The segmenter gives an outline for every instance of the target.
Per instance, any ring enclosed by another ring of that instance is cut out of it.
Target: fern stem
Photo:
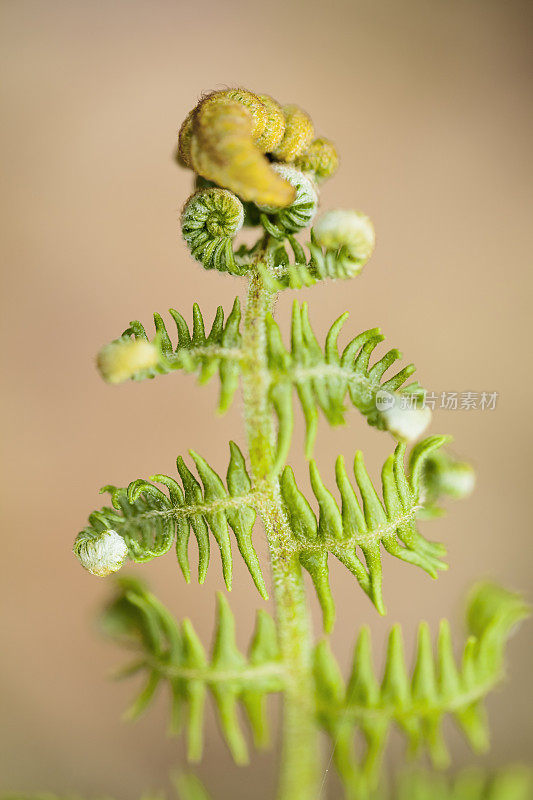
[[[245,353],[242,369],[243,401],[253,487],[264,499],[258,505],[265,529],[270,553],[278,633],[286,677],[284,697],[281,766],[277,800],[315,800],[319,793],[319,764],[318,733],[315,721],[314,692],[312,677],[312,648],[311,629],[298,554],[288,546],[291,539],[289,525],[281,500],[278,477],[273,474],[274,452],[274,427],[268,399],[270,380],[267,364],[265,319],[273,304],[274,294],[267,289],[258,271],[253,271],[250,280],[244,321],[242,346]]]

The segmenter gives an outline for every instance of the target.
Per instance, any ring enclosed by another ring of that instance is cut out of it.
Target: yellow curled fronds
[[[297,157],[294,162],[294,165],[303,172],[312,172],[317,181],[325,180],[330,177],[336,172],[339,162],[337,151],[334,144],[329,140],[325,138],[316,138],[311,143],[307,150]]]
[[[262,152],[272,152],[278,147],[282,140],[285,132],[285,117],[281,105],[268,95],[258,95],[264,105],[266,110],[266,125],[260,137],[256,140],[256,144]]]
[[[276,160],[290,162],[307,150],[314,136],[314,129],[312,121],[308,115],[296,105],[288,105],[283,107],[283,111],[285,119],[285,130],[284,135],[280,143],[273,151],[273,155]]]
[[[236,88],[211,93],[204,98],[200,105],[204,108],[209,105],[218,104],[225,105],[232,102],[237,103],[249,111],[253,120],[253,125],[252,136],[256,144],[261,137],[265,129],[267,122],[267,111],[265,106],[260,97],[251,92],[241,88]]]
[[[295,189],[271,168],[269,161],[262,155],[281,140],[280,128],[282,123],[277,104],[270,98],[264,98],[242,89],[233,89],[213,93],[205,97],[188,116],[181,128],[178,147],[178,160],[182,165],[191,167],[197,174],[230,190],[245,200],[278,207],[290,205],[295,196]]]
[[[188,115],[180,127],[178,138],[178,146],[176,155],[176,159],[179,165],[188,168],[192,168],[191,155],[190,157],[191,144],[191,140],[193,132],[193,121],[195,108]]]

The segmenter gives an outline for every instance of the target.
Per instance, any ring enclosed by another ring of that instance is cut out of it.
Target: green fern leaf
[[[395,723],[406,736],[412,753],[426,747],[436,766],[444,766],[449,759],[441,732],[442,719],[450,713],[475,751],[483,751],[488,745],[486,720],[482,705],[483,699],[503,677],[505,644],[516,624],[528,615],[528,608],[521,597],[489,583],[476,586],[470,597],[467,610],[468,637],[460,666],[456,663],[447,621],[441,623],[435,656],[426,623],[420,625],[412,678],[408,673],[404,657],[401,629],[395,625],[390,633],[382,683],[375,678],[368,628],[362,629],[355,648],[351,677],[346,685],[327,642],[320,642],[315,651],[315,674],[320,722],[332,739],[335,748],[334,759],[350,799],[365,796],[365,790],[375,785],[390,728]],[[367,746],[362,760],[354,752],[353,739],[356,728],[360,730]]]
[[[187,372],[199,372],[199,383],[205,383],[218,371],[221,384],[219,410],[224,413],[229,407],[238,384],[242,353],[240,348],[241,338],[239,330],[241,315],[239,298],[236,298],[231,312],[225,322],[223,309],[219,305],[209,333],[206,333],[204,320],[198,304],[193,305],[193,322],[191,330],[179,311],[170,308],[169,312],[176,325],[178,338],[175,347],[162,318],[158,313],[154,313],[155,337],[152,341],[158,347],[159,359],[157,365],[148,369],[142,369],[131,376],[133,380],[141,380],[181,369]],[[139,340],[150,341],[145,328],[139,321],[134,320],[115,343],[120,341]]]
[[[293,235],[289,234],[285,236],[290,248],[289,252],[284,241],[276,243],[271,254],[272,267],[268,268],[259,266],[261,273],[266,284],[272,291],[281,291],[285,289],[299,289],[311,287],[319,281],[328,279],[337,280],[349,279],[355,277],[359,274],[367,259],[361,259],[357,257],[346,247],[332,249],[321,247],[317,241],[313,230],[311,228],[311,240],[308,244],[309,256],[305,253],[305,249]]]
[[[441,560],[446,551],[442,544],[427,541],[417,530],[416,518],[420,502],[420,475],[424,461],[447,441],[447,436],[432,436],[422,441],[413,449],[410,460],[411,470],[410,477],[406,474],[404,464],[406,445],[400,442],[382,468],[382,500],[378,495],[364,465],[362,453],[358,451],[355,456],[354,477],[362,502],[361,504],[350,481],[342,456],[336,460],[336,480],[341,498],[341,508],[324,485],[315,462],[310,462],[311,485],[319,507],[318,521],[308,502],[297,487],[292,470],[288,465],[281,476],[281,492],[293,534],[294,547],[299,551],[301,565],[311,574],[322,608],[326,630],[331,630],[334,618],[334,608],[328,576],[328,554],[332,554],[353,574],[380,614],[385,614],[382,593],[382,575],[380,545],[391,555],[422,568],[432,577],[448,566]],[[365,563],[358,557],[357,548],[361,549]]]
[[[215,633],[211,657],[207,655],[189,620],[178,623],[166,608],[137,580],[127,577],[118,580],[118,593],[104,614],[102,621],[104,631],[118,641],[134,647],[137,652],[135,662],[119,673],[119,678],[139,671],[146,675],[146,684],[127,713],[128,718],[135,719],[148,708],[161,684],[168,685],[172,702],[171,729],[175,734],[186,728],[189,760],[200,760],[203,744],[203,723],[206,697],[209,692],[214,701],[222,733],[236,762],[247,762],[247,746],[237,715],[238,705],[242,705],[249,720],[256,746],[264,746],[269,741],[265,710],[266,695],[283,689],[283,668],[280,660],[275,623],[263,609],[257,612],[256,628],[247,657],[239,651],[235,642],[235,621],[224,595],[218,594]]]
[[[189,543],[191,530],[197,542],[199,555],[198,578],[201,584],[205,579],[210,559],[210,533],[214,539],[220,552],[224,579],[227,587],[231,590],[233,561],[229,529],[233,531],[239,551],[262,597],[266,599],[267,593],[258,558],[252,542],[252,533],[256,517],[257,493],[252,490],[243,455],[237,445],[231,441],[226,487],[218,475],[200,455],[190,451],[199,476],[199,482],[180,456],[176,461],[181,483],[167,475],[155,475],[150,479],[166,487],[166,493],[152,483],[143,479],[133,480],[126,489],[106,485],[101,491],[110,493],[112,505],[93,512],[89,517],[89,525],[79,533],[73,548],[82,562],[80,555],[86,546],[98,542],[104,532],[112,531],[121,536],[127,547],[129,559],[137,563],[149,561],[168,552],[175,541],[178,561],[186,581],[190,582]]]
[[[344,424],[346,396],[366,418],[369,424],[380,429],[386,429],[385,419],[376,406],[376,396],[379,390],[392,394],[403,393],[416,400],[424,392],[418,383],[404,384],[416,369],[413,364],[408,365],[384,381],[384,374],[402,355],[397,349],[390,350],[371,367],[369,363],[372,353],[384,338],[377,328],[366,331],[351,340],[341,353],[337,343],[339,334],[348,314],[344,314],[333,323],[327,335],[324,347],[319,344],[310,324],[307,303],[300,306],[296,300],[293,305],[290,350],[285,349],[279,328],[271,316],[267,321],[269,367],[273,376],[271,399],[279,420],[280,438],[278,462],[284,462],[292,428],[291,389],[295,388],[303,411],[306,427],[306,455],[310,457],[316,436],[319,409],[331,425]]]

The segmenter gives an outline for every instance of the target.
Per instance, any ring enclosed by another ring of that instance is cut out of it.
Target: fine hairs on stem
[[[220,307],[209,326],[195,303],[190,324],[173,308],[166,320],[156,312],[153,332],[133,320],[119,337],[101,349],[96,363],[103,378],[111,384],[181,372],[196,373],[203,384],[217,375],[220,385],[219,412],[227,411],[239,387],[243,398],[244,434],[238,444],[230,440],[227,473],[221,477],[199,453],[178,456],[176,474],[132,480],[127,487],[104,486],[111,503],[93,512],[74,542],[74,554],[88,571],[100,577],[120,571],[127,562],[145,563],[174,549],[185,582],[192,581],[190,559],[191,532],[198,549],[198,581],[205,581],[213,552],[218,553],[226,589],[232,590],[233,559],[241,557],[259,594],[256,625],[247,654],[236,646],[235,622],[225,591],[217,596],[214,642],[208,653],[188,619],[177,620],[136,576],[115,577],[115,592],[101,620],[105,632],[136,653],[121,675],[143,674],[145,681],[127,715],[134,719],[145,711],[160,688],[167,689],[171,732],[186,736],[188,760],[196,763],[202,756],[205,701],[211,695],[222,734],[236,763],[247,764],[250,744],[240,717],[247,716],[254,746],[267,748],[271,740],[266,708],[269,694],[280,693],[282,702],[277,800],[315,800],[326,795],[329,766],[334,765],[347,800],[386,796],[381,779],[384,753],[392,727],[404,734],[411,756],[425,751],[435,771],[450,764],[441,724],[451,716],[476,753],[489,746],[483,699],[503,677],[505,643],[528,609],[521,597],[490,582],[475,585],[466,608],[467,636],[459,659],[446,620],[435,635],[421,621],[412,665],[405,657],[401,627],[391,627],[382,675],[375,673],[369,629],[356,631],[351,669],[344,679],[328,642],[336,614],[328,567],[335,559],[354,576],[354,604],[364,594],[380,615],[386,614],[381,560],[390,555],[435,577],[447,567],[445,546],[422,535],[418,523],[441,516],[443,497],[465,497],[474,486],[473,470],[448,452],[449,435],[424,435],[431,419],[421,384],[411,380],[414,365],[397,366],[402,354],[396,349],[380,350],[384,337],[378,327],[355,334],[342,349],[338,341],[347,313],[333,322],[323,343],[315,336],[307,304],[294,301],[288,342],[272,313],[279,292],[320,285],[323,280],[355,280],[371,257],[375,244],[374,228],[366,214],[350,209],[329,210],[317,217],[321,184],[336,172],[339,162],[334,143],[315,133],[311,117],[297,105],[281,105],[271,97],[237,88],[209,93],[192,109],[181,126],[176,157],[180,167],[192,170],[195,186],[181,213],[181,231],[192,256],[204,269],[225,273],[239,293],[228,313]],[[526,773],[515,770],[498,774],[466,773],[451,781],[436,774],[416,772],[398,779],[394,797],[414,799],[507,800],[526,800]],[[332,425],[344,424],[351,406],[375,429],[391,436],[390,453],[379,476],[370,477],[361,451],[320,471],[313,457],[320,414]],[[289,463],[295,408],[303,412],[312,497],[305,496]],[[303,574],[309,573],[322,610],[323,635],[314,638]],[[208,793],[195,775],[181,774],[176,787],[181,800],[206,800]],[[260,520],[268,543],[269,563],[262,564],[254,547]],[[258,231],[253,246],[234,244],[244,226]],[[330,737],[330,751],[321,753],[320,733]],[[273,599],[272,617],[263,606],[270,593]]]

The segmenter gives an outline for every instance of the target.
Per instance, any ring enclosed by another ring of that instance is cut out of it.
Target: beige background
[[[378,250],[361,278],[300,293],[311,302],[312,319],[320,333],[344,309],[352,311],[347,333],[381,324],[391,346],[398,346],[418,365],[420,380],[433,391],[499,391],[496,411],[436,412],[432,430],[454,434],[457,451],[475,461],[479,473],[477,494],[426,531],[449,544],[450,571],[434,583],[417,570],[385,558],[385,590],[390,616],[381,620],[343,568],[332,568],[339,618],[333,641],[345,665],[358,624],[370,621],[379,647],[391,620],[403,621],[410,646],[416,622],[422,615],[434,625],[443,614],[452,617],[461,638],[461,602],[468,585],[479,575],[495,575],[509,586],[528,591],[531,568],[531,432],[530,329],[532,176],[531,3],[499,0],[343,0],[255,3],[118,0],[113,2],[2,0],[3,77],[3,297],[2,324],[4,461],[3,465],[2,614],[0,788],[138,797],[145,788],[165,786],[169,768],[182,758],[182,744],[162,738],[166,711],[163,702],[135,727],[119,721],[134,686],[110,684],[106,676],[122,654],[96,636],[90,622],[111,586],[84,573],[70,554],[71,543],[89,511],[101,503],[96,488],[109,481],[122,485],[137,476],[172,471],[175,455],[193,447],[225,470],[227,438],[239,436],[239,401],[223,420],[213,416],[217,387],[198,388],[192,377],[174,375],[144,384],[106,387],[92,366],[94,353],[136,317],[149,323],[151,311],[176,306],[190,318],[191,303],[198,299],[210,320],[219,301],[228,309],[241,284],[193,265],[178,235],[177,212],[190,190],[190,176],[171,162],[179,122],[204,90],[240,84],[301,105],[312,114],[318,131],[336,139],[343,167],[322,193],[323,207],[354,206],[371,214],[377,228]],[[492,764],[527,758],[531,745],[530,626],[510,643],[510,681],[489,703],[493,728]],[[178,614],[191,616],[205,641],[212,630],[213,590],[222,586],[215,557],[205,587],[185,586],[172,553],[140,571]],[[254,772],[232,767],[210,717],[203,774],[218,796],[272,798],[273,757],[254,758]],[[335,454],[363,447],[374,471],[390,449],[390,441],[350,413],[349,427],[331,432],[322,424],[318,444],[323,474],[331,478]],[[231,602],[238,618],[240,642],[247,642],[258,598],[239,564]],[[454,731],[449,735],[459,764],[473,760]],[[279,301],[279,318],[286,327],[292,292]],[[299,426],[292,460],[302,474]]]

